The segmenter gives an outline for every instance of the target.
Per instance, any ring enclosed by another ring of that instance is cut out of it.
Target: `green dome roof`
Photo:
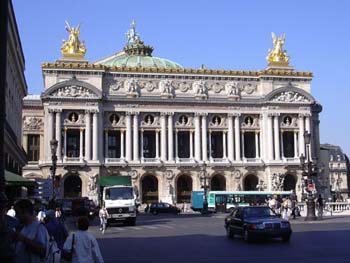
[[[106,66],[127,67],[131,67],[154,68],[159,68],[178,69],[182,69],[182,66],[170,60],[162,58],[150,56],[134,55],[129,55],[126,53],[122,52],[122,54],[117,54],[105,59],[98,63]]]
[[[127,33],[127,43],[122,52],[117,53],[113,55],[103,59],[95,62],[95,64],[99,64],[107,66],[118,67],[131,67],[154,68],[177,69],[182,69],[183,67],[177,63],[167,59],[152,56],[153,47],[145,45],[135,30],[135,22],[133,21],[131,25],[131,29]]]

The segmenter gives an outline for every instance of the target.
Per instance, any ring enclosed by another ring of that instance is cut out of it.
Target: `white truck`
[[[122,221],[126,224],[133,226],[136,224],[136,207],[134,191],[132,186],[124,185],[116,185],[114,186],[104,187],[102,200],[104,205],[107,210],[109,215],[107,219],[108,224],[114,221]]]

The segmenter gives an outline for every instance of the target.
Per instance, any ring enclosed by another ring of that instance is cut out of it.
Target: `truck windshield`
[[[119,188],[114,188],[106,189],[105,198],[107,200],[122,200],[133,199],[133,192],[132,188],[128,187],[117,187]]]

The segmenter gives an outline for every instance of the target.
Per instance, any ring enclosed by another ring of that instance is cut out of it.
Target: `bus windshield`
[[[106,189],[105,195],[105,199],[108,200],[124,200],[133,199],[133,189],[129,187],[120,187],[116,188],[112,188]]]

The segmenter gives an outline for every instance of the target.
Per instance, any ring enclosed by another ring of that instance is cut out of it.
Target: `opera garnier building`
[[[196,69],[184,68],[179,64],[170,60],[153,56],[153,47],[146,45],[136,31],[134,21],[127,33],[126,45],[121,51],[97,61],[89,62],[84,57],[88,46],[80,38],[79,26],[73,28],[67,23],[68,38],[61,48],[62,58],[54,62],[41,64],[45,87],[41,95],[28,95],[24,100],[23,125],[23,145],[28,157],[28,164],[23,170],[23,175],[38,182],[37,197],[49,198],[54,187],[57,198],[82,196],[98,201],[100,178],[112,179],[121,176],[130,176],[134,187],[142,203],[158,201],[173,203],[191,202],[191,191],[203,189],[203,184],[207,183],[211,190],[295,190],[299,197],[303,188],[300,156],[310,149],[310,157],[314,160],[319,159],[319,114],[322,108],[311,94],[312,72],[296,71],[289,63],[289,57],[284,48],[285,36],[272,34],[273,44],[267,54],[267,68],[260,70],[220,70],[201,68]],[[53,138],[57,140],[57,166],[55,178],[51,179],[50,170],[52,165],[50,143]],[[311,143],[306,145],[304,135],[308,131],[311,135]]]

